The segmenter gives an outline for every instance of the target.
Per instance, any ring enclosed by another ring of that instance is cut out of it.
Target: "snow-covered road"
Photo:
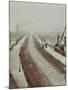
[[[48,47],[44,49],[54,57],[57,59],[55,60],[58,60],[65,65],[66,63],[66,57],[62,55],[55,51],[54,50],[53,48],[49,47]],[[41,46],[42,44],[42,43],[41,39],[37,36],[35,36],[37,40],[40,44]]]
[[[20,66],[21,72],[19,72],[19,63],[20,61],[19,56],[20,48],[27,37],[28,36],[24,36],[19,42],[18,44],[13,47],[13,48],[9,53],[9,60],[10,58],[9,65],[9,69],[14,78],[14,79],[16,82],[19,88],[20,86],[20,88],[23,87],[28,87],[28,86],[24,73],[20,62]]]
[[[53,66],[52,64],[48,62],[49,61],[45,59],[39,52],[35,47],[34,42],[32,36],[30,36],[29,39],[29,44],[28,49],[31,56],[33,60],[37,65],[38,66],[40,71],[41,71],[41,73],[48,77],[48,78],[52,84],[53,85],[65,85],[65,74],[62,74],[57,71]],[[38,40],[39,40],[39,39],[38,38]],[[45,77],[44,78],[45,80]]]
[[[18,86],[18,87],[22,88],[25,87],[29,87],[29,82],[27,81],[27,77],[29,77],[29,75],[37,75],[37,76],[40,75],[39,77],[43,77],[39,79],[40,78],[37,78],[37,79],[41,80],[39,82],[42,82],[40,85],[41,86],[57,85],[65,85],[65,72],[61,73],[60,74],[60,70],[59,72],[57,68],[56,70],[56,66],[49,62],[48,60],[49,59],[45,57],[43,57],[43,56],[40,52],[36,47],[36,44],[34,40],[33,35],[30,35],[28,41],[29,39],[27,46],[26,44],[26,49],[25,49],[26,51],[23,51],[23,48],[22,50],[21,47],[24,45],[25,40],[27,40],[27,36],[25,36],[20,40],[18,44],[13,47],[11,51],[10,49],[9,56],[9,60],[10,58],[9,65],[9,70],[12,75],[13,75],[14,79],[16,82]],[[48,52],[48,54],[48,56],[47,56],[48,58],[49,54],[50,54],[58,60],[65,65],[65,57],[59,54],[49,47],[44,49]],[[22,57],[22,62],[20,62],[21,60],[20,60],[21,58],[19,57],[20,49],[21,49],[21,52],[22,51],[24,52],[23,53],[27,53],[28,54],[21,55],[25,57]],[[37,36],[35,34],[35,38],[39,44],[40,45],[42,45],[42,43],[41,39]],[[34,63],[37,69],[33,68],[35,67],[31,68],[30,69],[30,70],[26,68],[33,66],[34,65]],[[32,82],[31,85],[36,84],[35,82]],[[19,72],[19,66],[20,64],[20,68],[21,72]],[[29,57],[27,58],[25,58],[29,55],[30,55],[30,59]],[[28,74],[30,73],[34,72],[33,73],[35,74]],[[31,79],[30,81],[32,80],[31,76],[29,79]],[[26,74],[28,75],[26,78]],[[25,69],[23,67],[24,65]],[[44,81],[44,83],[43,83],[42,81]],[[32,61],[32,66],[31,64]],[[42,80],[40,79],[44,79]],[[47,85],[46,83],[47,81]]]

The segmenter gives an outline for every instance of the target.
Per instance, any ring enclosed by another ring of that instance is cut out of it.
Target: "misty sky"
[[[16,26],[19,25],[20,29],[27,31],[33,32],[32,31],[46,32],[63,31],[66,24],[65,17],[66,13],[65,15],[66,11],[65,13],[66,6],[64,5],[53,4],[37,3],[21,2],[10,2],[10,31],[14,31],[16,30]]]

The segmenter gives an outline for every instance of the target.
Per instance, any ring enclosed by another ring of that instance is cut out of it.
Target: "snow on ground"
[[[36,63],[39,68],[40,71],[41,69],[41,73],[48,77],[48,78],[51,82],[53,85],[64,85],[65,83],[65,74],[62,74],[57,71],[53,66],[52,64],[47,61],[49,60],[47,60],[39,53],[35,47],[34,42],[32,36],[30,36],[29,40],[29,44],[28,49],[31,56],[34,62]],[[44,79],[45,81],[45,76]]]
[[[20,87],[28,87],[28,86],[24,73],[22,69],[21,63],[19,57],[20,48],[24,41],[25,41],[26,37],[25,35],[23,38],[24,39],[21,39],[17,45],[16,44],[14,48],[13,46],[13,48],[9,53],[9,60],[10,58],[9,63],[9,69],[13,76],[18,86],[18,87],[22,88]],[[21,72],[19,72],[19,63],[20,61],[20,66]]]
[[[54,57],[58,60],[61,60],[59,61],[65,65],[66,64],[65,59],[65,57],[60,54],[56,52],[52,49],[50,48],[52,47],[48,47],[44,49],[46,50]]]
[[[49,47],[48,47],[44,49],[48,52],[54,57],[58,60],[65,65],[66,64],[65,59],[66,61],[66,57],[62,55],[55,51],[54,50],[53,48]],[[42,43],[41,39],[37,36],[35,36],[39,43],[42,45]]]
[[[17,42],[15,41],[17,40],[11,40],[11,43],[9,43],[9,47],[10,47]]]

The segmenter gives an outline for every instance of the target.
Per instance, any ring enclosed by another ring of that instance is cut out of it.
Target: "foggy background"
[[[66,24],[65,18],[66,12],[65,13],[66,5],[54,4],[39,3],[25,2],[10,2],[10,14],[9,12],[10,16],[9,14],[10,18],[10,30],[11,32],[15,32],[17,29],[18,26],[20,28],[18,29],[24,32],[24,31],[27,32],[25,31],[30,32],[57,32],[62,31],[62,33]]]

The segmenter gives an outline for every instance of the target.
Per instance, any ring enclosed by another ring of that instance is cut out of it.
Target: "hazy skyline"
[[[45,32],[50,32],[57,31],[55,32],[59,31],[63,31],[66,24],[66,22],[65,18],[66,12],[65,13],[66,9],[66,5],[60,4],[53,4],[41,3],[23,2],[17,2],[13,1],[15,2],[10,2],[10,31],[15,31],[16,29],[16,25],[19,25],[22,30],[33,32],[31,31],[37,31],[42,32],[40,31]]]

